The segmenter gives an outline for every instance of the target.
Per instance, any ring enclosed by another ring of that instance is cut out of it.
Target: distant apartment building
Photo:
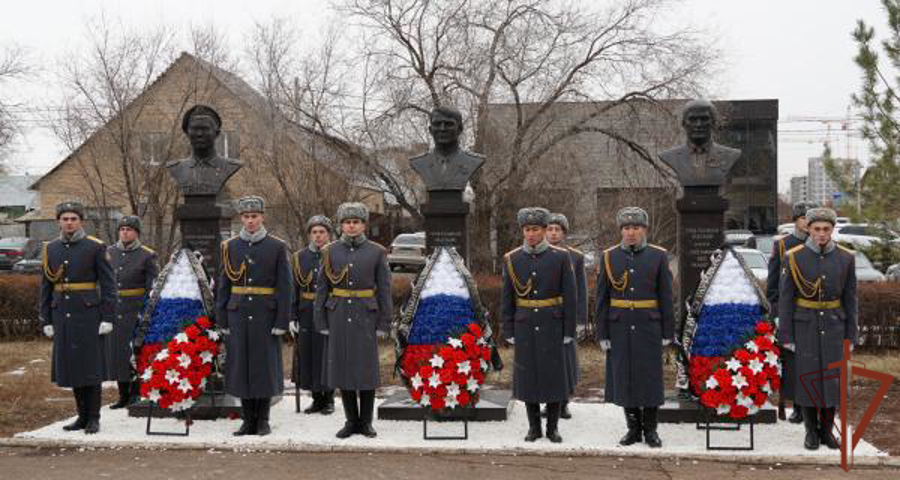
[[[808,200],[808,187],[807,176],[793,176],[790,181],[790,201],[792,204]]]
[[[830,204],[835,206],[839,205],[843,201],[845,196],[837,184],[828,174],[825,167],[824,160],[820,157],[808,159],[807,192],[808,200],[817,202],[821,204]],[[859,183],[861,172],[861,164],[855,159],[833,159],[840,168],[849,170],[854,181]]]

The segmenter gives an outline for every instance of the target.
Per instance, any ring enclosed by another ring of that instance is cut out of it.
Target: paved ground
[[[645,480],[751,478],[780,479],[814,478],[820,480],[855,478],[866,479],[895,479],[900,477],[900,470],[888,468],[856,468],[848,474],[836,467],[764,465],[751,465],[659,459],[603,457],[577,458],[524,456],[514,457],[382,454],[226,452],[220,451],[75,450],[21,448],[0,448],[0,477],[14,479],[136,478],[143,480],[166,479],[183,479],[264,478],[268,480],[308,478],[423,479],[431,480],[476,478],[507,479],[568,479],[572,478],[633,479]]]

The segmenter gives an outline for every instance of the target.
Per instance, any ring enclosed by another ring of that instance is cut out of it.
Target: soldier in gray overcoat
[[[773,317],[780,318],[777,311],[779,300],[779,290],[783,259],[787,251],[805,242],[808,236],[808,230],[806,218],[806,211],[819,206],[813,202],[800,201],[792,206],[792,216],[795,228],[792,233],[776,240],[772,250],[768,265],[767,287],[766,291],[768,300],[772,310]],[[781,358],[783,370],[780,394],[783,398],[793,401],[795,388],[793,380],[794,353],[788,350],[781,349]],[[788,420],[795,424],[803,422],[802,409],[795,404]]]
[[[361,203],[345,203],[339,206],[336,217],[342,232],[340,239],[327,245],[323,250],[322,267],[319,272],[314,317],[316,328],[328,337],[325,361],[325,383],[328,387],[340,389],[346,424],[335,435],[342,439],[358,433],[371,438],[377,435],[373,427],[375,389],[379,386],[379,361],[377,337],[388,334],[392,318],[391,277],[384,247],[366,238],[365,231],[369,216],[367,207]]]
[[[836,244],[831,238],[837,215],[833,210],[825,208],[807,209],[806,216],[810,234],[805,242],[787,251],[784,260],[787,264],[781,274],[778,312],[780,317],[779,325],[781,341],[785,349],[795,352],[794,385],[794,403],[803,407],[803,420],[806,431],[804,447],[813,451],[822,443],[835,450],[841,445],[832,435],[835,407],[840,404],[840,376],[834,377],[836,370],[828,370],[829,364],[842,360],[844,339],[856,345],[858,335],[855,257],[852,251]],[[810,396],[814,385],[820,396],[817,400]],[[808,388],[802,388],[801,377],[808,375],[804,381]],[[822,417],[821,423],[817,408]]]
[[[578,339],[582,336],[587,324],[587,286],[584,253],[573,247],[566,245],[565,241],[569,231],[569,223],[567,217],[560,213],[552,213],[547,230],[547,239],[550,245],[565,249],[569,252],[575,274],[577,295],[576,341],[570,342],[565,346],[567,366],[567,372],[571,389],[570,396],[573,394],[581,375],[578,353]],[[560,409],[560,418],[571,419],[571,414],[568,408],[569,399],[562,402]],[[546,417],[546,409],[541,413]]]
[[[118,223],[119,242],[107,248],[117,284],[117,302],[115,306],[114,329],[106,338],[106,349],[107,359],[104,379],[118,382],[119,400],[109,407],[114,410],[125,407],[138,395],[137,383],[133,382],[132,359],[132,340],[146,301],[151,291],[159,271],[157,255],[155,251],[141,243],[140,236],[142,225],[140,217],[128,215],[121,218]]]
[[[294,254],[292,260],[295,290],[294,301],[295,306],[293,319],[290,325],[292,334],[296,337],[295,352],[292,373],[292,380],[298,387],[312,392],[313,404],[303,411],[308,414],[319,413],[330,416],[334,410],[334,391],[324,383],[324,357],[328,337],[316,330],[313,323],[313,310],[321,261],[321,249],[330,242],[333,234],[333,226],[329,218],[323,215],[315,215],[307,221],[306,228],[308,239],[308,247]]]
[[[551,214],[545,208],[523,208],[518,212],[517,220],[524,237],[523,245],[505,254],[504,279],[501,300],[501,318],[503,326],[503,339],[514,345],[515,353],[513,380],[513,396],[525,403],[530,428],[524,440],[532,442],[543,436],[541,429],[540,404],[545,402],[547,409],[546,437],[556,444],[562,441],[558,428],[560,404],[568,398],[571,388],[566,365],[565,345],[574,342],[576,331],[577,303],[577,291],[575,275],[568,250],[549,245],[545,237]]]
[[[66,432],[83,429],[87,435],[99,432],[101,389],[106,360],[103,336],[112,332],[116,287],[106,247],[99,239],[86,235],[82,227],[84,208],[79,202],[65,202],[57,205],[56,216],[60,231],[59,238],[43,245],[43,272],[40,289],[40,318],[44,334],[53,339],[51,380],[60,387],[73,389],[78,415],[75,421],[62,427]]]
[[[282,394],[284,379],[281,349],[281,337],[289,329],[293,299],[292,275],[288,247],[285,242],[269,234],[264,225],[265,201],[259,196],[249,196],[238,199],[237,208],[243,227],[238,236],[223,242],[221,249],[221,265],[216,297],[216,322],[226,335],[225,380],[225,392],[241,399],[243,423],[235,435],[266,435],[270,433],[269,416],[271,397]]]
[[[657,408],[664,403],[663,350],[674,339],[674,312],[672,278],[666,249],[647,243],[648,215],[642,208],[626,206],[617,213],[617,223],[622,234],[622,243],[604,251],[599,264],[596,299],[596,333],[602,349],[607,352],[605,401],[624,407],[628,432],[620,441],[620,445],[630,445],[644,440],[652,449],[663,446],[657,432]]]

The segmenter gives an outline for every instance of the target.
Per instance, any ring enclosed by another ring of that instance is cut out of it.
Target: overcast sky
[[[816,1],[812,0],[684,0],[676,10],[681,22],[687,19],[714,33],[725,56],[720,83],[712,92],[716,99],[778,99],[780,103],[779,142],[779,190],[784,191],[791,176],[806,174],[807,158],[820,155],[824,141],[829,138],[836,155],[867,159],[867,147],[855,134],[858,122],[843,130],[849,111],[850,95],[858,90],[860,73],[852,61],[856,48],[850,34],[860,17],[881,32],[885,29],[882,8],[879,0]],[[85,38],[85,21],[104,12],[108,18],[119,18],[127,25],[150,25],[165,22],[187,29],[191,24],[204,25],[211,23],[231,33],[229,39],[237,48],[254,20],[262,21],[274,15],[291,17],[311,31],[317,31],[332,16],[319,0],[219,0],[215,1],[111,0],[28,0],[5,3],[0,22],[0,45],[13,43],[29,49],[31,62],[45,70],[26,86],[19,85],[13,95],[30,108],[46,106],[45,99],[53,97],[54,87],[44,79],[53,80],[54,63]],[[62,159],[66,151],[42,126],[36,115],[24,115],[25,132],[10,162],[17,172],[43,173]]]

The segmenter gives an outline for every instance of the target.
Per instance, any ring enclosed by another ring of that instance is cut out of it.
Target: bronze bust
[[[411,168],[420,176],[425,184],[427,191],[460,191],[464,190],[468,181],[483,164],[485,160],[482,156],[467,152],[459,147],[459,137],[463,130],[462,115],[458,110],[448,107],[437,107],[431,112],[429,130],[434,141],[435,147],[432,151],[410,159]]]
[[[191,157],[170,162],[165,166],[186,198],[190,196],[215,197],[219,195],[225,184],[244,164],[239,160],[221,157],[216,152],[215,142],[221,130],[221,120],[216,110],[204,105],[195,105],[186,112],[182,120],[182,130],[187,135],[191,145]]]
[[[686,144],[670,149],[659,154],[659,159],[672,169],[683,187],[718,187],[725,184],[729,172],[741,154],[740,150],[715,143],[712,138],[713,131],[717,125],[718,119],[717,111],[712,103],[706,100],[690,100],[682,109],[682,125],[687,138]]]

